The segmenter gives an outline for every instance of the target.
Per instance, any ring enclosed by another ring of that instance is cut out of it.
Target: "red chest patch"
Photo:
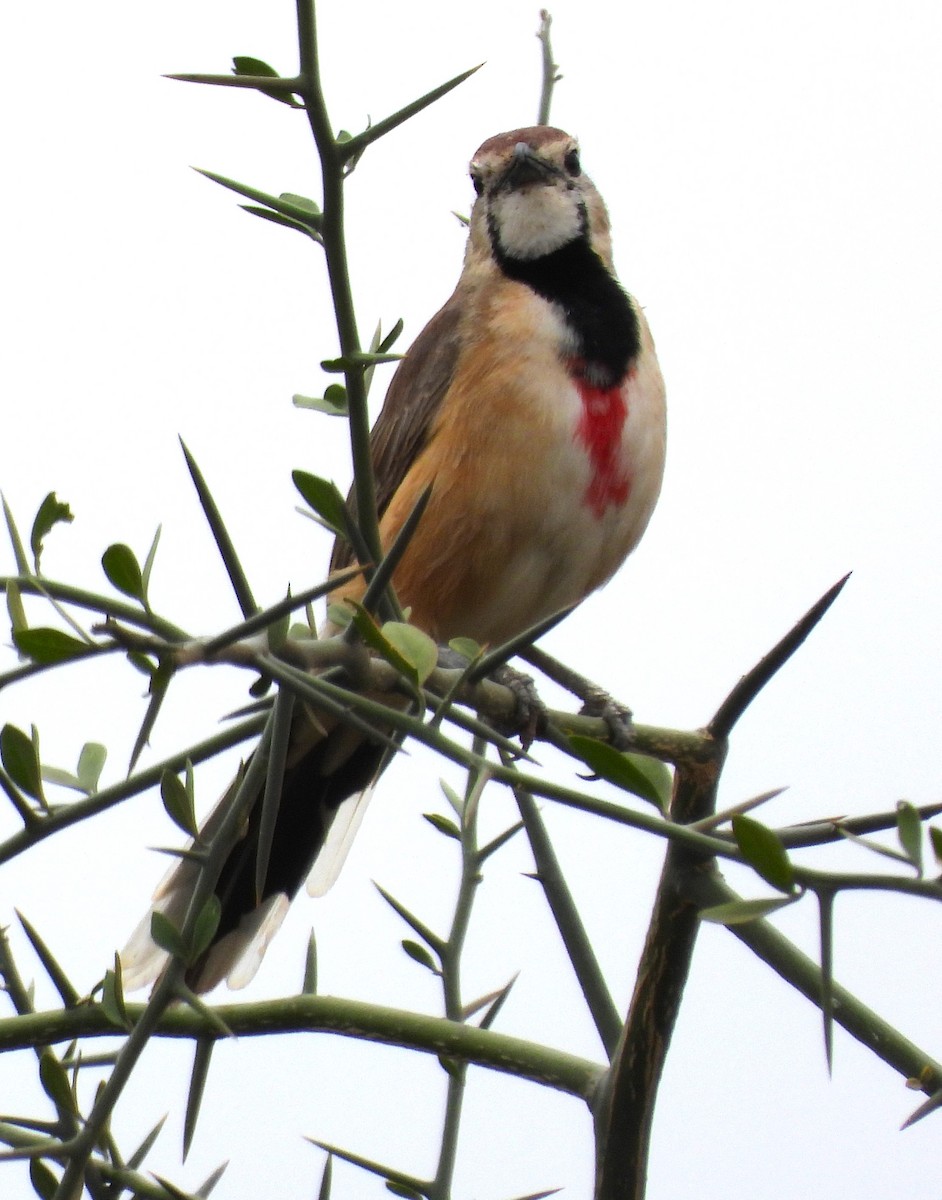
[[[573,379],[582,400],[583,410],[576,427],[576,435],[587,451],[592,470],[592,476],[583,501],[600,520],[609,506],[618,507],[625,504],[630,494],[631,481],[622,464],[620,452],[621,436],[629,412],[621,387],[600,388],[593,385],[580,373],[578,364],[574,364]]]

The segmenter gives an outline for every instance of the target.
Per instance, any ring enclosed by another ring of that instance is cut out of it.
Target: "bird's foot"
[[[625,751],[631,748],[633,728],[632,713],[630,709],[617,701],[608,693],[595,685],[590,685],[583,695],[584,703],[579,715],[600,718],[605,721],[609,731],[609,740],[614,747],[620,751]]]
[[[547,708],[539,696],[532,677],[505,664],[492,673],[489,677],[492,681],[509,689],[514,695],[516,702],[516,710],[510,719],[501,723],[498,732],[510,736],[519,736],[523,752],[528,749],[538,734],[544,730],[547,722]]]

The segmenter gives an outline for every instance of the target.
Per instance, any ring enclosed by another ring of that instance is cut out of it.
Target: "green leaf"
[[[349,605],[345,603],[332,603],[328,605],[326,614],[329,621],[340,630],[345,630],[351,623],[353,619],[353,611]]]
[[[43,1200],[54,1200],[58,1190],[59,1180],[45,1163],[38,1159],[31,1159],[29,1167],[30,1182],[36,1194]]]
[[[415,961],[437,975],[442,974],[439,967],[429,950],[420,944],[409,939],[404,939],[401,944],[407,955]]]
[[[669,797],[669,790],[665,796],[662,778],[657,784],[653,780],[651,771],[646,763],[643,770],[636,760],[647,757],[622,753],[606,742],[579,735],[571,735],[568,741],[574,753],[602,778],[654,805],[663,812]]]
[[[315,217],[307,205],[301,207],[281,198],[202,168],[193,168],[200,174],[223,187],[295,220],[300,224],[315,223]]]
[[[316,514],[335,532],[342,534],[346,526],[344,498],[334,483],[300,470],[294,470],[292,474],[292,479],[301,496]]]
[[[923,872],[922,839],[922,826],[919,814],[912,804],[901,800],[897,805],[897,833],[901,847],[920,877]]]
[[[460,841],[461,837],[461,832],[457,825],[448,818],[436,813],[426,813],[422,815],[435,829],[446,836]]]
[[[248,56],[233,56],[233,73],[237,75],[266,76],[273,78],[280,78],[279,73],[272,67],[262,60]]]
[[[60,630],[49,627],[39,627],[14,632],[13,640],[19,652],[38,664],[51,665],[87,655],[92,649],[90,643],[84,642]]]
[[[438,665],[438,647],[431,637],[415,626],[403,622],[389,621],[382,626],[382,633],[413,669],[415,679],[420,685],[425,682]]]
[[[233,61],[233,74],[273,78],[282,78],[272,67],[263,61],[249,56],[234,56]],[[260,86],[256,89],[261,93],[269,97],[294,108],[304,107],[301,103],[293,94],[278,91]]]
[[[753,818],[743,815],[732,817],[732,830],[738,846],[746,861],[772,886],[783,892],[790,892],[793,887],[793,868],[783,844],[775,832]]]
[[[157,663],[142,652],[134,651],[129,651],[127,655],[127,661],[138,671],[152,680],[154,675],[157,670]]]
[[[11,623],[12,632],[15,638],[16,634],[24,631],[28,628],[28,624],[19,586],[15,581],[11,580],[6,584],[6,601]]]
[[[648,781],[652,789],[659,799],[659,806],[664,813],[668,811],[673,791],[673,773],[668,765],[652,756],[634,752],[628,752],[624,756]]]
[[[196,961],[211,945],[216,932],[219,926],[222,910],[221,900],[213,893],[207,900],[197,917],[193,930],[190,955],[191,961]]]
[[[483,654],[483,649],[477,642],[472,639],[464,637],[457,637],[450,640],[448,644],[450,648],[470,662],[476,661]]]
[[[465,804],[461,796],[444,779],[440,779],[439,784],[446,799],[461,821],[464,819]]]
[[[405,1198],[405,1200],[424,1200],[423,1194],[403,1184],[386,1179],[385,1184],[386,1189],[392,1194],[396,1196]]]
[[[162,800],[165,810],[177,826],[195,840],[198,840],[199,832],[195,814],[193,792],[178,777],[175,773],[168,769],[163,772],[160,787]]]
[[[376,349],[380,352],[385,352],[389,350],[402,333],[404,328],[404,322],[402,318],[399,318],[386,336],[379,341]]]
[[[299,394],[295,394],[292,398],[293,404],[297,407],[321,412],[334,416],[347,416],[349,412],[347,390],[342,384],[330,384],[326,389],[323,397],[311,397]]]
[[[453,1079],[458,1080],[462,1079],[463,1065],[460,1060],[443,1055],[439,1055],[438,1060],[439,1064],[446,1073]]]
[[[0,760],[13,781],[32,798],[43,801],[40,763],[33,740],[17,727],[7,723],[0,732]]]
[[[44,782],[50,783],[77,791],[85,792],[77,776],[72,772],[46,764],[41,764],[41,775]]]
[[[367,351],[355,351],[347,355],[323,361],[319,364],[325,372],[338,374],[354,370],[367,368],[389,362],[396,362],[402,359],[404,355],[393,353],[375,353]]]
[[[402,331],[403,323],[400,318],[386,339],[383,339],[381,322],[378,322],[370,341],[369,354],[385,353],[393,343]],[[368,396],[371,386],[376,364],[367,367],[363,374],[364,391]]]
[[[901,862],[907,865],[912,865],[909,855],[889,846],[885,846],[869,838],[856,835],[838,823],[837,828],[842,837],[854,844],[862,847],[873,853],[889,859],[897,863]]]
[[[119,591],[143,604],[145,603],[145,595],[142,570],[133,551],[127,545],[118,543],[108,547],[102,557],[102,565],[106,576],[111,584]]]
[[[243,204],[239,206],[242,210],[279,226],[297,231],[318,242],[322,241],[318,232],[306,222],[293,217],[262,206]]]
[[[795,902],[798,894],[786,897],[775,897],[747,900],[739,900],[714,906],[701,910],[699,914],[699,919],[728,926],[747,923],[764,917],[778,909]]]
[[[937,862],[942,866],[942,830],[934,826],[930,826],[928,832],[929,832],[930,844]]]
[[[415,683],[416,677],[415,668],[393,643],[389,641],[369,613],[357,602],[349,598],[345,601],[352,611],[351,619],[365,645],[375,651],[404,677]]]
[[[99,779],[107,758],[107,748],[101,744],[88,742],[84,744],[79,756],[77,771],[77,778],[82,788],[88,795],[92,794],[97,790]]]
[[[132,1024],[128,1016],[124,999],[122,969],[119,956],[115,953],[114,970],[106,970],[101,999],[101,1007],[109,1021],[118,1027],[128,1031],[132,1030]]]
[[[52,1050],[44,1050],[41,1056],[39,1070],[41,1087],[59,1110],[75,1115],[78,1111],[67,1073]]]
[[[145,596],[148,595],[151,575],[156,554],[162,530],[162,526],[158,525],[153,539],[145,560],[142,572],[142,589]]]
[[[280,193],[279,198],[286,203],[291,205],[296,209],[311,216],[321,216],[321,210],[314,200],[306,196],[288,192]]]
[[[30,545],[33,555],[35,571],[39,574],[39,566],[45,538],[55,525],[59,523],[71,523],[74,519],[68,504],[58,500],[54,492],[50,492],[42,502],[33,523],[30,538]]]
[[[187,957],[186,950],[180,933],[166,915],[158,911],[154,911],[151,915],[151,938],[157,946],[166,951],[174,957],[185,961]]]

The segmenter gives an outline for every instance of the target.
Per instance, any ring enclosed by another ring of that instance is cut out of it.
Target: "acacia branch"
[[[846,989],[835,983],[831,986],[833,1019],[858,1041],[907,1079],[915,1079],[927,1095],[942,1087],[942,1065],[913,1043]],[[727,926],[730,932],[793,987],[817,1006],[821,1006],[821,970],[818,964],[799,949],[765,919]],[[716,870],[703,870],[687,877],[683,883],[686,899],[700,909],[737,902],[741,899]]]
[[[629,1010],[608,1078],[596,1104],[596,1200],[642,1200],[645,1194],[647,1166],[656,1095],[690,967],[699,926],[698,909],[687,897],[683,881],[704,869],[711,860],[702,853],[673,840],[666,855]],[[717,742],[701,759],[678,766],[671,814],[682,823],[701,819],[711,813],[726,747]]]
[[[524,1078],[591,1102],[604,1067],[586,1059],[514,1037],[460,1022],[347,999],[305,995],[280,1000],[210,1006],[206,1015],[182,1004],[163,1013],[152,1030],[156,1037],[216,1040],[224,1036],[219,1021],[236,1037],[265,1036],[283,1033],[328,1033],[412,1049],[453,1058]],[[0,1052],[83,1038],[115,1037],[120,1034],[99,1005],[88,1005],[77,1009],[32,1013],[0,1020]],[[125,1005],[130,1021],[139,1022],[147,1007],[141,1004]]]

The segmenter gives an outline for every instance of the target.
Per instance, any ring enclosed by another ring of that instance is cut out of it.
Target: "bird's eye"
[[[479,197],[484,191],[484,184],[480,172],[472,169],[470,173],[471,180],[475,191]]]
[[[564,160],[564,165],[567,172],[574,177],[578,177],[581,173],[581,168],[579,152],[577,149],[572,149],[567,154]]]

